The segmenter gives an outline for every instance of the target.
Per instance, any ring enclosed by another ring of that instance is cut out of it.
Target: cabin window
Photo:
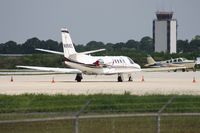
[[[128,59],[130,63],[130,64],[134,64],[134,61],[130,58],[128,58]]]

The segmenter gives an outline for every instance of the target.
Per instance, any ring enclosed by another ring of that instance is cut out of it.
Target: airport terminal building
[[[176,53],[177,49],[176,45],[177,39],[177,21],[176,19],[172,19],[173,15],[173,12],[156,12],[157,19],[153,20],[153,33],[154,51],[157,52],[175,53]]]

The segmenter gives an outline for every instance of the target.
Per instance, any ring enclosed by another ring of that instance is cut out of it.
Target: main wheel
[[[128,80],[129,82],[133,81],[132,76],[129,76]]]
[[[118,78],[118,82],[122,82],[123,81],[121,76],[119,74]]]
[[[182,69],[182,72],[185,72],[186,70],[187,69]]]
[[[82,74],[77,74],[75,79],[77,82],[81,82],[82,78]]]

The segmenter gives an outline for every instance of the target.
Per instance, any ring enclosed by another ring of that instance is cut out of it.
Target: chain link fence
[[[200,113],[170,113],[172,107],[174,103],[173,102],[176,97],[172,95],[163,105],[160,109],[155,109],[150,112],[131,112],[126,110],[118,112],[117,109],[110,111],[99,112],[98,110],[92,111],[90,110],[94,109],[92,100],[88,100],[79,110],[73,113],[37,113],[20,113],[4,114],[1,116],[0,127],[0,133],[134,133],[194,133],[198,133],[200,130]],[[169,112],[165,112],[166,109]]]

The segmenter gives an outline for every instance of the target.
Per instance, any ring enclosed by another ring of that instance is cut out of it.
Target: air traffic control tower
[[[176,19],[172,19],[173,15],[173,12],[156,12],[157,19],[153,20],[153,32],[154,50],[156,52],[161,52],[172,53],[176,53],[176,49],[177,33],[177,21]]]

